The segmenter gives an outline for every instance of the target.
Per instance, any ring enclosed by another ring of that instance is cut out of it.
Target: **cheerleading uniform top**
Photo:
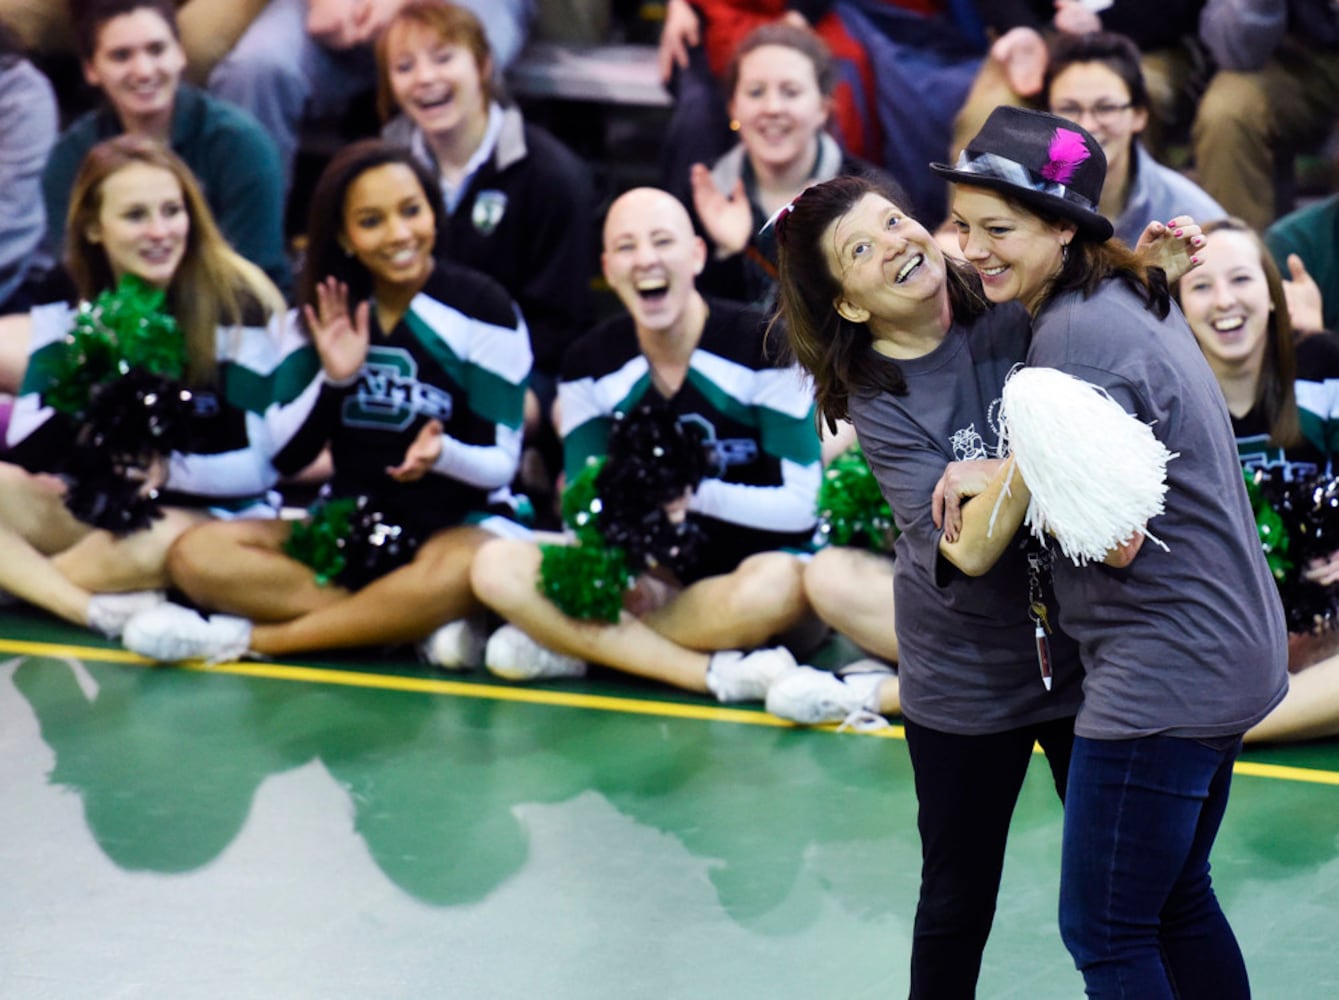
[[[1281,605],[1259,541],[1240,468],[1229,415],[1220,388],[1179,309],[1161,322],[1126,284],[1108,279],[1089,299],[1076,292],[1058,295],[1035,320],[1029,364],[1056,368],[1104,389],[1178,457],[1167,463],[1166,511],[1147,526],[1167,550],[1147,539],[1133,562],[1122,570],[1099,564],[1079,567],[1057,553],[1053,568],[1063,627],[1078,640],[1087,675],[1075,733],[1091,739],[1127,739],[1156,734],[1190,738],[1210,738],[1240,734],[1264,717],[1286,694],[1286,636]]]
[[[285,416],[290,421],[274,464],[286,475],[307,466],[329,442],[334,469],[330,492],[335,496],[368,496],[379,510],[427,533],[457,524],[476,513],[514,514],[516,505],[508,488],[519,464],[525,391],[532,358],[527,328],[512,300],[493,279],[441,260],[393,330],[382,331],[371,309],[371,343],[362,369],[345,384],[335,384],[324,378],[315,346],[308,342],[302,353],[310,380]],[[435,419],[443,425],[442,452],[430,473],[415,481],[401,484],[388,476],[386,469],[398,465],[425,423]],[[288,314],[290,329],[301,330],[297,309]]]
[[[258,318],[234,328],[221,328],[216,338],[218,367],[213,386],[192,388],[194,410],[189,425],[190,451],[171,453],[167,480],[161,494],[163,502],[177,506],[243,509],[264,498],[279,477],[271,462],[277,433],[286,423],[283,412],[294,403],[297,387],[291,373],[304,362],[296,353],[303,344],[280,333],[281,316],[265,324]],[[78,430],[75,420],[45,404],[43,395],[77,318],[77,309],[66,303],[53,303],[32,309],[28,366],[7,429],[8,460],[36,472],[61,472]]]
[[[1030,327],[1026,310],[1014,303],[991,309],[970,324],[954,324],[937,349],[917,359],[893,361],[872,352],[869,364],[898,365],[908,386],[905,394],[853,393],[849,400],[850,416],[867,459],[894,514],[899,533],[894,548],[894,587],[901,708],[908,719],[939,731],[966,736],[994,733],[1075,715],[1081,696],[1082,672],[1074,642],[1057,629],[1050,636],[1054,688],[1048,692],[1042,682],[1029,607],[1028,535],[1022,529],[990,570],[976,579],[963,574],[939,553],[942,531],[932,524],[931,505],[933,490],[949,462],[994,457],[998,452],[998,401],[1007,374],[1025,355]],[[1046,589],[1047,608],[1055,607]]]
[[[1296,377],[1294,389],[1303,441],[1285,449],[1270,444],[1269,418],[1263,403],[1257,403],[1246,415],[1231,417],[1241,462],[1244,467],[1282,470],[1287,479],[1303,478],[1332,473],[1333,456],[1339,453],[1339,338],[1330,333],[1315,333],[1302,338],[1296,345]]]
[[[714,454],[715,471],[700,483],[689,502],[689,515],[707,533],[699,561],[683,582],[733,571],[742,559],[757,552],[809,545],[816,526],[816,500],[821,471],[820,443],[816,430],[812,392],[799,368],[780,364],[765,351],[765,319],[759,311],[734,302],[708,299],[709,315],[683,384],[666,402],[681,422],[698,424]],[[641,352],[633,320],[625,314],[606,320],[568,349],[558,390],[566,476],[570,483],[590,459],[604,456],[613,419],[634,409],[655,388],[649,362]]]

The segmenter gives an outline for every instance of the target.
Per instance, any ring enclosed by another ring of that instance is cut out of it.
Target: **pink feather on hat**
[[[1069,183],[1078,167],[1091,156],[1082,135],[1077,132],[1064,128],[1057,128],[1048,148],[1048,160],[1039,171],[1042,177],[1055,183],[1064,184]]]

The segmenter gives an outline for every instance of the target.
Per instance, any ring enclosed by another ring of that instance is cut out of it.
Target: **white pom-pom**
[[[1001,410],[1001,448],[1010,451],[1032,494],[1025,521],[1038,538],[1053,534],[1065,555],[1078,565],[1099,560],[1141,531],[1150,542],[1167,547],[1148,531],[1148,521],[1164,511],[1167,462],[1176,457],[1154,435],[1150,427],[1128,413],[1101,388],[1054,369],[1037,367],[1017,369],[1004,386]]]

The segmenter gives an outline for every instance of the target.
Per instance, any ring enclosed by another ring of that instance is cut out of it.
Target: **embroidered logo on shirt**
[[[417,363],[409,352],[401,348],[371,346],[355,392],[343,401],[342,416],[344,423],[349,426],[402,431],[420,414],[446,422],[452,414],[452,397],[441,388],[417,380]]]
[[[471,221],[478,232],[485,236],[491,235],[500,223],[506,211],[508,199],[504,192],[490,189],[480,192],[474,201],[471,214]]]

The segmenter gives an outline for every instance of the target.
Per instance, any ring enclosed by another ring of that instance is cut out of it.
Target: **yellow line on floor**
[[[1239,760],[1234,766],[1234,774],[1310,783],[1339,786],[1339,772]]]
[[[467,682],[248,661],[209,665],[197,662],[176,665],[187,671],[259,678],[516,702],[780,728],[795,728],[793,724],[763,712],[697,704],[550,690],[528,687]],[[0,639],[0,653],[60,657],[171,669],[126,650]],[[1308,783],[1339,786],[1339,772],[1238,760],[1233,771],[1238,775]],[[906,739],[902,725],[863,733],[884,738]],[[836,725],[811,728],[836,732]]]
[[[706,705],[560,691],[518,686],[472,683],[439,679],[247,661],[209,665],[195,661],[176,665],[182,670],[259,678],[506,701],[781,728],[795,728],[793,724],[763,712]],[[0,639],[0,653],[53,657],[69,657],[97,662],[108,662],[170,669],[126,650]],[[897,725],[871,734],[888,738],[903,738],[903,728]],[[814,727],[835,730],[836,726]]]

